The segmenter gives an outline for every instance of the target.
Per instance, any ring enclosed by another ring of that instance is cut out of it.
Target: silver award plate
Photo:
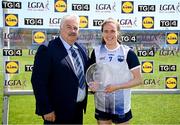
[[[97,91],[104,91],[104,89],[107,85],[111,84],[113,78],[113,74],[112,69],[110,65],[111,64],[105,63],[96,63],[92,64],[87,70],[86,75],[86,81],[89,87],[90,86],[93,84],[98,84],[98,87]]]

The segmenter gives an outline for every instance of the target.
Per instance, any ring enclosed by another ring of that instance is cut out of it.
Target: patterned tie
[[[79,87],[83,89],[85,86],[85,82],[84,84],[85,80],[84,73],[83,72],[83,68],[80,62],[80,60],[78,56],[76,51],[75,51],[73,47],[70,48],[70,49],[72,56],[74,64],[76,75],[78,77],[79,81]]]

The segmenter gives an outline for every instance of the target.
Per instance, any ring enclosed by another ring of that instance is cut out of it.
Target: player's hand
[[[96,92],[97,91],[99,87],[99,83],[93,82],[89,84],[89,88],[92,92]]]
[[[54,122],[56,118],[54,110],[53,112],[46,114],[43,116],[45,118],[43,119],[49,121]]]
[[[118,89],[118,85],[113,84],[115,85],[110,84],[106,86],[104,91],[106,92],[104,93],[110,93],[116,91]]]

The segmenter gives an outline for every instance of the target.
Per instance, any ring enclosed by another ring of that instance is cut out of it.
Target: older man
[[[41,115],[43,118],[45,124],[83,124],[83,109],[86,110],[87,98],[87,87],[85,83],[84,73],[87,67],[88,57],[86,52],[76,41],[78,36],[79,28],[79,17],[75,15],[67,15],[62,18],[60,26],[60,36],[57,38],[49,42],[48,46],[41,45],[38,49],[37,53],[35,57],[34,66],[31,80],[36,100],[36,114]]]

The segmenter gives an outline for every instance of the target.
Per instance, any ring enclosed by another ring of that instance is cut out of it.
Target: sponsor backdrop
[[[180,82],[179,78],[180,74],[180,51],[180,17],[180,1],[174,0],[169,1],[165,0],[158,1],[154,0],[149,1],[147,0],[113,0],[109,1],[105,0],[98,1],[86,0],[36,0],[19,1],[13,0],[3,0],[0,4],[0,25],[1,37],[0,42],[1,54],[4,59],[3,65],[4,67],[3,71],[5,75],[10,77],[4,77],[4,86],[13,89],[21,90],[28,89],[32,89],[30,81],[31,74],[33,67],[34,56],[37,50],[38,46],[58,36],[59,32],[59,26],[62,16],[73,13],[77,14],[80,18],[80,34],[78,42],[86,46],[90,53],[93,47],[101,42],[101,35],[100,26],[104,19],[111,17],[117,19],[121,27],[121,42],[131,47],[139,57],[141,65],[141,70],[144,80],[144,85],[138,88],[145,89],[143,88],[156,89],[180,89]]]

